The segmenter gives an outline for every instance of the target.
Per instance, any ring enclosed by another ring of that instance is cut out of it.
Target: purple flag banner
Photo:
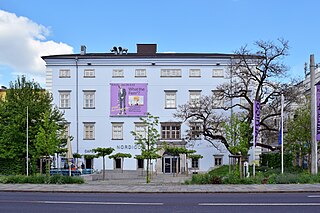
[[[319,141],[320,139],[320,84],[318,84],[320,83],[316,84],[316,97],[317,113],[317,121],[316,136],[316,140]]]
[[[147,83],[110,83],[110,116],[147,116]]]
[[[254,101],[254,146],[256,146],[258,136],[260,125],[260,102],[256,101]]]

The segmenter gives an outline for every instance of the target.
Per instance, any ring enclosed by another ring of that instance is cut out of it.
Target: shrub
[[[79,177],[61,176],[62,175],[46,176],[39,175],[31,176],[27,176],[18,175],[14,176],[0,176],[0,183],[9,184],[22,184],[26,183],[33,184],[80,184],[84,183],[84,182],[83,178]]]

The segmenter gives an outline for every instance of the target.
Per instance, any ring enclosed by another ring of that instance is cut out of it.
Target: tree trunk
[[[105,157],[103,155],[103,180],[105,180]]]
[[[146,183],[150,183],[149,169],[149,166],[150,160],[148,157],[147,162],[147,169],[146,174],[147,172],[146,179]]]

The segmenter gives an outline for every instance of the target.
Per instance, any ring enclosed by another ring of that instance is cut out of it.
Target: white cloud
[[[46,55],[65,54],[73,53],[73,48],[65,43],[45,40],[50,33],[49,28],[36,23],[25,17],[19,17],[12,13],[1,10],[0,11],[0,65],[7,66],[13,69],[14,71],[13,75],[20,74],[24,74],[31,78],[39,80],[41,84],[44,82],[45,74],[45,63],[40,57]]]

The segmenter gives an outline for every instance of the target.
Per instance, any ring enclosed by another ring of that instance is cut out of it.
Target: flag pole
[[[281,128],[280,126],[281,132],[281,172],[283,175],[284,169],[284,154],[283,147],[284,149],[283,145],[284,141],[283,140],[283,119],[284,121],[283,117],[284,103],[284,96],[282,92],[281,95]]]

